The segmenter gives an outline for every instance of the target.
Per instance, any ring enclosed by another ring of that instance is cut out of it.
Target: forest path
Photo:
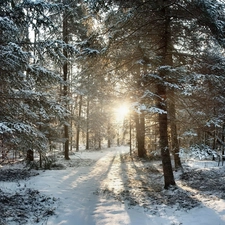
[[[206,206],[205,202],[205,198],[201,198],[202,195],[195,197],[192,189],[186,189],[183,182],[179,183],[179,187],[173,190],[163,190],[163,179],[161,162],[141,160],[135,157],[131,158],[129,155],[129,147],[125,146],[121,146],[99,151],[82,151],[71,156],[71,160],[67,161],[62,159],[58,161],[65,165],[67,169],[61,170],[55,170],[41,171],[39,176],[33,177],[23,184],[29,187],[38,190],[43,194],[49,195],[59,199],[58,206],[55,211],[56,215],[49,217],[48,221],[39,224],[54,225],[139,225],[211,225],[211,224],[220,225],[225,224],[225,199],[211,199]],[[201,174],[197,173],[195,181],[202,178]],[[185,185],[190,186],[188,179]],[[175,174],[178,179],[180,174]]]
[[[56,211],[57,216],[50,217],[46,224],[51,225],[60,225],[65,224],[70,225],[89,225],[136,224],[140,224],[140,219],[144,222],[141,224],[150,224],[146,221],[150,219],[144,215],[142,211],[129,212],[129,206],[123,202],[113,197],[110,192],[118,192],[122,191],[125,177],[121,163],[121,156],[129,152],[129,148],[123,146],[109,149],[97,152],[80,152],[71,157],[71,161],[64,162],[68,166],[66,170],[53,170],[41,172],[39,176],[35,177],[28,181],[28,186],[32,187],[41,191],[42,193],[50,195],[60,199],[59,206]],[[79,163],[79,167],[75,166]]]

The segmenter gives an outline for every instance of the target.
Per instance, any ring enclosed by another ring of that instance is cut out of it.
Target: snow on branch
[[[89,48],[86,48],[82,49],[82,51],[81,55],[92,55],[90,56],[96,55],[100,53],[98,50]]]
[[[5,43],[9,41],[10,40],[14,39],[16,34],[18,33],[18,29],[16,25],[14,24],[12,20],[11,20],[6,17],[0,17],[0,30],[2,31],[1,34],[1,38],[0,36],[1,43]]]
[[[210,120],[206,122],[206,126],[209,127],[211,127],[212,126],[221,128],[223,125],[223,120],[222,120],[218,118],[211,118]]]
[[[9,133],[13,133],[14,131],[14,129],[8,126],[8,123],[4,122],[0,122],[0,134]]]
[[[167,114],[167,111],[165,111],[161,109],[157,108],[159,107],[150,106],[152,107],[147,106],[144,104],[140,104],[139,102],[135,102],[134,104],[133,102],[133,108],[134,108],[136,112],[140,114],[142,111],[153,114]]]

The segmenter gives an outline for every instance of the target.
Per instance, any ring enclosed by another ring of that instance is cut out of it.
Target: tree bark
[[[26,160],[29,162],[34,161],[34,154],[33,150],[29,149],[27,152]]]
[[[139,114],[141,115],[137,114],[135,115],[136,129],[137,145],[138,152],[138,156],[142,158],[145,157],[146,153],[145,146],[145,120],[144,113]]]
[[[159,75],[162,79],[162,81],[156,85],[157,94],[158,96],[157,103],[157,107],[165,113],[159,113],[158,116],[159,126],[160,146],[162,162],[163,169],[164,175],[164,188],[167,189],[171,185],[175,185],[170,155],[168,143],[168,120],[167,115],[168,117],[167,110],[167,92],[166,87],[163,83],[163,81],[166,77],[166,71],[159,70]],[[159,43],[160,47],[159,57],[161,57],[161,66],[172,66],[172,59],[171,42],[170,19],[169,10],[167,7],[167,0],[162,1],[163,6],[161,10],[162,15],[164,22],[162,25],[163,27],[163,31],[161,34]]]
[[[89,110],[90,104],[89,94],[88,92],[87,101],[87,109],[86,114],[87,118],[86,131],[86,150],[90,149],[89,148],[89,112],[90,108]]]
[[[130,149],[129,148],[130,152],[130,156],[132,153],[132,131],[131,118],[131,113],[130,111],[129,118],[129,139],[130,139],[129,143],[129,147]]]
[[[81,120],[80,122],[81,117],[82,103],[82,98],[83,100],[82,95],[80,95],[80,98],[78,110],[78,121],[77,126],[76,141],[76,149],[77,153],[79,151],[79,147],[80,133],[80,124]]]
[[[223,144],[225,140],[225,124],[223,124],[222,131],[222,137],[221,137]],[[222,146],[222,155],[224,155],[224,146]]]
[[[100,151],[102,146],[101,141],[101,134],[99,132],[98,137],[98,148]]]
[[[111,146],[111,128],[110,119],[108,119],[107,128],[107,140],[108,138],[107,143],[107,147],[110,148]]]
[[[174,177],[173,174],[171,161],[169,149],[168,144],[168,131],[167,133],[168,127],[167,129],[168,124],[167,115],[166,110],[167,112],[166,103],[166,88],[164,85],[158,84],[157,87],[157,92],[161,99],[158,100],[157,107],[162,110],[166,112],[164,113],[159,113],[158,117],[159,125],[160,146],[161,152],[162,163],[163,167],[164,177],[164,188],[166,189],[171,185],[175,185]]]
[[[174,91],[175,90],[171,89],[169,95],[170,96],[169,103],[168,111],[170,119],[170,125],[171,143],[172,151],[174,159],[174,163],[175,169],[179,169],[180,167],[182,170],[182,166],[179,154],[179,150],[180,150],[179,146],[179,142],[177,137],[177,133],[176,116],[176,110],[174,100]]]
[[[66,123],[64,126],[64,136],[65,140],[64,147],[64,156],[66,160],[69,160],[69,128],[68,124],[70,123]],[[67,45],[68,43],[68,26],[67,17],[67,13],[65,10],[63,17],[63,40]],[[68,81],[68,64],[66,60],[63,66],[63,79],[65,83]],[[68,96],[68,88],[67,84],[64,84],[63,89],[63,95],[66,101],[67,101],[66,99]],[[66,49],[63,49],[63,53],[66,58],[67,58],[68,54]],[[68,107],[66,102],[66,107]],[[66,4],[66,1],[65,2]]]

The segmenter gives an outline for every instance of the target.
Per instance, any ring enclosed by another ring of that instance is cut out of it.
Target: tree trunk
[[[101,150],[101,136],[100,135],[102,134],[99,134],[98,140],[99,138],[98,143],[98,149]]]
[[[162,161],[164,176],[164,188],[166,189],[171,185],[175,185],[174,177],[173,174],[171,161],[170,154],[168,146],[168,139],[167,126],[168,122],[167,117],[167,113],[159,113],[158,117],[159,123],[159,127],[160,145]],[[158,96],[160,96],[161,100],[159,99],[157,106],[160,109],[166,112],[167,108],[166,107],[166,88],[164,85],[158,84],[157,87]]]
[[[139,114],[141,115],[137,114],[135,115],[136,129],[137,144],[138,152],[138,156],[142,158],[146,155],[145,144],[145,120],[144,113]]]
[[[145,142],[145,116],[143,112],[140,115],[140,136],[139,143],[142,157],[144,157],[146,155]]]
[[[34,161],[34,154],[33,150],[29,149],[27,152],[26,160],[29,162]]]
[[[162,80],[162,83],[157,83],[156,87],[158,98],[157,105],[159,109],[166,113],[159,113],[158,117],[159,123],[160,148],[161,150],[162,163],[164,175],[164,188],[167,189],[171,185],[175,185],[170,155],[168,144],[168,125],[166,99],[167,101],[167,93],[166,88]],[[163,26],[163,32],[161,33],[159,45],[160,48],[159,57],[161,57],[161,66],[172,66],[172,56],[170,22],[170,15],[166,0],[162,1],[163,6],[161,10],[164,21]],[[165,70],[159,70],[159,76],[164,80],[167,74]]]
[[[129,148],[130,152],[130,156],[132,153],[132,131],[131,118],[131,112],[129,115],[129,139],[130,139],[129,143],[129,147],[130,149]]]
[[[77,153],[79,151],[79,147],[80,133],[80,121],[81,117],[82,103],[82,95],[80,95],[80,98],[78,112],[78,122],[77,126],[76,141],[76,149]]]
[[[222,131],[222,137],[221,137],[223,144],[225,140],[225,124],[223,124]],[[224,155],[224,147],[222,144],[222,155]]]
[[[217,130],[215,125],[213,125],[214,130],[213,133],[214,134],[213,139],[213,144],[212,149],[215,150],[216,150],[217,145],[216,147],[217,140],[216,139],[217,134]],[[216,116],[216,111],[215,107],[213,108],[214,116]],[[215,160],[214,154],[212,157],[212,160]]]
[[[68,124],[70,123],[68,123],[64,125],[64,136],[65,140],[64,147],[64,156],[66,160],[69,160],[69,128]],[[67,17],[67,13],[65,10],[63,17],[63,39],[66,44],[68,44],[68,28]],[[68,64],[66,60],[63,66],[63,79],[65,83],[68,81]],[[65,103],[67,108],[68,107],[67,104],[67,100],[66,100],[68,96],[68,87],[66,83],[63,87],[63,93],[66,103]],[[63,53],[66,58],[67,58],[68,54],[66,49],[63,49]]]
[[[171,139],[171,143],[172,151],[174,159],[174,163],[175,169],[179,169],[180,167],[182,170],[182,166],[179,154],[179,144],[177,136],[176,116],[176,110],[174,100],[174,91],[173,88],[170,92],[169,107],[168,106],[170,121],[170,125]]]
[[[90,149],[89,148],[89,109],[90,105],[89,94],[88,92],[87,101],[87,109],[86,113],[87,119],[86,134],[86,150]]]
[[[108,140],[107,141],[108,145],[107,145],[109,149],[111,146],[111,126],[110,121],[108,118],[107,131],[107,138]]]
[[[40,151],[39,153],[39,165],[41,169],[42,167],[42,155]]]

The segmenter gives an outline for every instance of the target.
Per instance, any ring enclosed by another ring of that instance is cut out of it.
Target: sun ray
[[[119,106],[116,110],[115,108],[116,116],[117,120],[120,121],[124,120],[125,116],[129,113],[129,109],[127,105],[124,104],[124,105]]]

